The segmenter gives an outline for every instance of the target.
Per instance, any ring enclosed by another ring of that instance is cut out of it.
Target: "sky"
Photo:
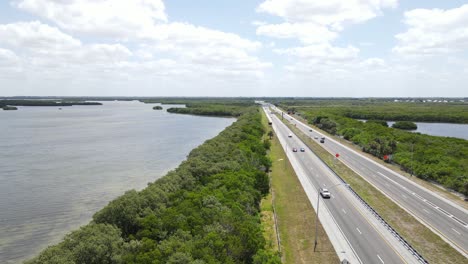
[[[468,1],[448,0],[345,0],[216,0],[0,0],[0,96],[211,96],[366,97],[468,97]]]

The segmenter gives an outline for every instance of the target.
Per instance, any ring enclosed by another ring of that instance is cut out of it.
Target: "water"
[[[164,110],[160,111],[152,110],[152,105],[135,102],[103,102],[104,106],[84,106],[62,107],[62,111],[55,107],[19,107],[19,111],[0,111],[0,263],[18,263],[36,254],[48,245],[59,242],[65,233],[89,222],[93,214],[113,199],[130,189],[141,189],[181,163],[192,149],[216,135],[235,120],[224,118],[200,117],[187,115],[169,114]]]
[[[414,122],[417,126],[417,130],[410,130],[410,132],[418,132],[422,134],[426,134],[436,136],[449,137],[453,137],[468,140],[468,124],[464,124],[442,123],[432,123],[418,122]],[[387,121],[390,128],[395,122],[393,121]],[[364,122],[367,120],[361,119],[357,120]]]
[[[417,132],[421,133],[435,136],[450,137],[454,137],[468,140],[468,124],[463,124],[441,123],[432,123],[414,122],[417,126],[417,130],[411,130],[411,132]],[[391,127],[395,122],[389,120],[388,125]]]

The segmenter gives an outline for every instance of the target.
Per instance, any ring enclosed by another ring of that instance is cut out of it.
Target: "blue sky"
[[[303,0],[214,1],[160,0],[103,0],[99,2],[90,0],[55,1],[51,0],[15,0],[0,2],[0,95],[110,95],[167,96],[347,96],[355,97],[414,96],[433,96],[466,97],[468,74],[468,1],[379,0],[327,1]]]

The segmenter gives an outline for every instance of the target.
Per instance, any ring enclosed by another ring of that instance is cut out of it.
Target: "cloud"
[[[445,10],[439,9],[415,9],[404,13],[405,18],[404,22],[408,27],[408,31],[395,35],[399,43],[393,49],[393,51],[400,54],[419,55],[429,55],[449,53],[466,50],[468,46],[468,3],[458,8]]]
[[[329,42],[337,38],[338,34],[335,32],[330,31],[327,27],[322,26],[312,23],[287,23],[275,24],[266,24],[257,26],[256,34],[270,37],[279,38],[285,39],[290,38],[298,39],[302,42],[307,44]]]
[[[47,50],[51,50],[58,49],[63,50],[69,48],[81,46],[81,42],[53,27],[51,27],[38,21],[33,21],[31,22],[20,22],[0,25],[0,38],[2,41],[0,44],[8,45],[19,49],[22,48],[39,52],[47,52]]]
[[[84,44],[80,41],[54,27],[35,21],[31,22],[20,22],[0,25],[0,39],[4,40],[0,45],[16,50],[21,58],[19,59],[27,60],[31,66],[52,67],[65,67],[73,65],[91,65],[89,64],[99,65],[121,61],[127,58],[132,54],[127,48],[120,44]]]
[[[332,46],[328,44],[321,44],[319,45],[313,45],[283,49],[276,49],[275,51],[276,53],[291,56],[295,56],[300,59],[305,60],[315,60],[333,62],[353,61],[353,60],[357,59],[359,53],[359,49],[352,46],[344,47],[346,48],[336,47]]]
[[[329,0],[325,1],[321,0],[266,0],[258,6],[257,11],[262,12],[281,17],[288,23],[314,23],[320,25],[329,26],[335,30],[341,30],[345,23],[361,23],[371,19],[381,14],[383,8],[395,8],[397,5],[397,0],[349,0],[345,1],[339,0]]]
[[[164,3],[160,0],[70,0],[66,1],[58,0],[16,0],[13,5],[32,14],[45,18],[57,24],[60,28],[75,32],[91,34],[108,37],[127,38],[153,27],[155,23],[168,21],[166,16]]]
[[[5,49],[0,48],[0,68],[9,67],[18,63],[19,62],[19,58],[17,56],[13,51]]]

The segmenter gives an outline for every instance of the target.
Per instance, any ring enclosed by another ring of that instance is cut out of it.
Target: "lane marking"
[[[453,228],[450,228],[459,235],[460,235],[462,234]]]
[[[343,209],[342,210],[344,214],[346,214],[348,213]]]
[[[424,211],[429,214],[431,213],[427,210],[425,209],[424,209],[422,210]]]
[[[358,229],[360,228],[356,228],[360,235],[361,234],[362,236],[362,232]]]
[[[402,197],[406,199],[408,198],[406,195],[402,194]]]
[[[381,262],[383,264],[384,264],[384,262],[381,257],[377,254],[377,256]]]

